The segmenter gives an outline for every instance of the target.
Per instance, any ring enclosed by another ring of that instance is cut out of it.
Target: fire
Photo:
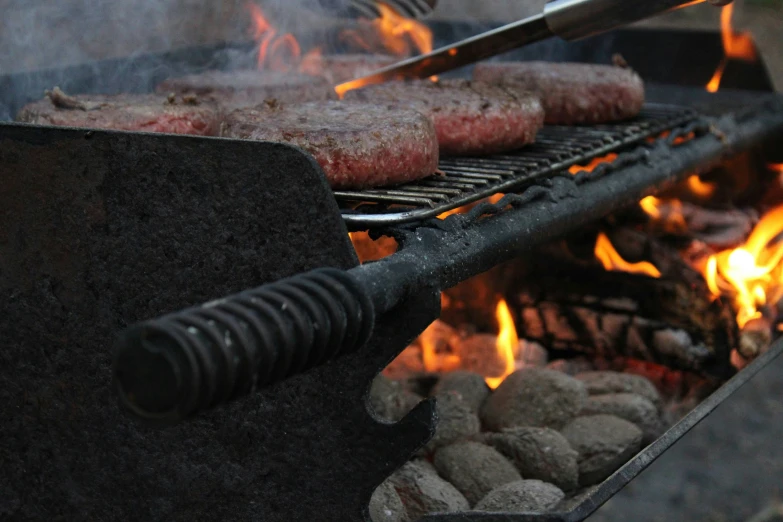
[[[586,165],[572,165],[569,169],[570,174],[575,174],[582,171],[586,171],[590,172],[594,170],[600,164],[614,161],[617,157],[617,153],[610,153],[605,156],[594,158]]]
[[[490,388],[494,389],[502,383],[505,378],[515,370],[515,351],[519,344],[519,340],[513,317],[505,300],[501,298],[496,307],[496,317],[499,327],[499,331],[496,342],[496,346],[497,356],[506,364],[502,375],[493,377],[485,377],[485,381]]]
[[[414,54],[425,54],[433,51],[433,34],[430,28],[418,21],[404,17],[385,3],[378,3],[378,8],[381,16],[371,21],[360,19],[360,30],[350,29],[342,32],[339,38],[352,46],[370,52],[380,52],[402,57],[408,57]],[[356,80],[351,80],[335,87],[335,91],[341,99],[346,92],[366,86],[367,82]],[[437,81],[437,77],[432,76],[431,81]]]
[[[614,270],[646,275],[658,279],[661,275],[658,269],[650,263],[645,261],[634,263],[630,263],[624,260],[616,250],[607,236],[603,233],[599,233],[597,238],[594,252],[596,257],[601,261],[606,270]]]
[[[374,241],[365,230],[361,232],[349,232],[349,236],[359,259],[361,263],[378,260],[396,252],[398,247],[397,242],[392,237],[382,236]]]
[[[284,72],[289,71],[293,65],[299,61],[301,54],[301,48],[295,37],[290,33],[279,34],[269,21],[260,7],[254,3],[249,3],[248,7],[253,25],[253,36],[258,44],[258,68]]]
[[[664,229],[669,232],[681,232],[687,229],[687,225],[684,215],[682,202],[676,199],[664,201],[654,196],[647,196],[640,201],[639,204],[643,211],[651,218],[660,222]]]
[[[748,61],[752,61],[756,59],[756,54],[752,39],[750,34],[746,32],[735,32],[732,26],[733,4],[728,4],[722,8],[721,17],[721,31],[724,55],[712,78],[706,86],[707,91],[713,93],[718,91],[722,77],[729,59],[734,59]]]
[[[440,321],[433,322],[419,337],[418,342],[422,351],[422,362],[425,369],[432,372],[447,372],[457,370],[460,365],[460,357],[456,354],[452,353],[448,353],[447,349],[450,339],[444,334]]]
[[[754,228],[744,245],[715,254],[709,257],[703,270],[704,277],[711,292],[717,297],[725,293],[733,294],[737,313],[737,324],[741,328],[751,320],[762,317],[761,308],[768,304],[772,295],[776,300],[780,298],[783,287],[783,244],[778,237],[783,231],[783,204],[766,213]]]
[[[716,189],[716,185],[712,183],[703,182],[698,175],[693,175],[688,178],[687,183],[688,187],[692,193],[700,197],[705,198],[712,196]]]
[[[503,198],[504,194],[498,193],[492,196],[470,204],[460,207],[446,211],[438,215],[438,219],[444,219],[449,216],[456,214],[461,214],[467,212],[475,206],[479,204],[484,202],[488,202],[491,204],[496,204]]]

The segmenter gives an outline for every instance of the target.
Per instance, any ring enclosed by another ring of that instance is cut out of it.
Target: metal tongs
[[[425,78],[459,68],[555,35],[568,41],[581,39],[633,23],[665,12],[701,3],[706,0],[554,0],[546,4],[543,13],[521,20],[458,42],[423,55],[402,61],[394,65],[383,68],[374,73],[336,86],[336,91],[340,94],[362,86],[409,78]],[[726,5],[733,0],[708,0],[715,5]]]

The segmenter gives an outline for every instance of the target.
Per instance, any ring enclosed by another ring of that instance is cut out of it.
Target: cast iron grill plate
[[[439,168],[443,174],[438,174],[413,182],[392,187],[354,191],[334,191],[335,196],[341,207],[344,220],[352,227],[376,227],[416,221],[436,216],[444,212],[499,193],[518,191],[536,181],[576,165],[582,165],[594,158],[601,157],[688,123],[700,117],[697,112],[688,108],[658,104],[646,104],[639,116],[632,120],[615,124],[587,126],[545,126],[539,133],[535,143],[516,152],[483,157],[453,157],[441,158]]]

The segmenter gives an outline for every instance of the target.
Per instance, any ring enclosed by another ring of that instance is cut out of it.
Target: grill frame
[[[697,120],[701,115],[691,108],[665,104],[647,103],[637,118],[626,122],[588,126],[546,126],[539,132],[535,143],[515,152],[482,157],[442,157],[438,168],[444,173],[390,188],[374,188],[358,191],[334,191],[345,222],[352,229],[383,227],[423,220],[500,193],[517,192],[537,182],[594,159],[629,147],[667,131],[673,131]],[[394,205],[409,206],[402,210]]]

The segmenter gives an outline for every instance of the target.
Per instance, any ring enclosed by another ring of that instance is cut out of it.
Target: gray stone
[[[565,496],[563,492],[555,486],[538,480],[522,480],[500,486],[492,491],[476,504],[474,509],[478,511],[522,513],[528,513],[545,512],[558,504]]]
[[[379,417],[384,420],[395,422],[399,421],[419,403],[424,399],[401,386],[399,382],[390,380],[384,376],[379,374],[373,381],[370,389],[368,401],[373,412]]]
[[[383,483],[374,491],[369,504],[369,508],[370,518],[372,522],[408,522],[409,520],[404,506],[399,496],[393,486],[391,482],[388,480]]]
[[[581,415],[607,414],[616,416],[633,423],[643,431],[643,443],[648,443],[654,441],[662,431],[663,424],[656,406],[649,400],[641,395],[630,393],[615,393],[590,396],[582,410]]]
[[[468,441],[458,443],[442,448],[435,453],[434,461],[435,467],[440,475],[456,487],[465,497],[472,506],[496,487],[523,479],[510,461],[494,449],[481,443]]]
[[[615,416],[602,414],[576,418],[564,428],[561,432],[572,447],[578,452],[579,472],[579,482],[581,486],[588,486],[602,481],[613,473],[635,454],[640,449],[643,433],[637,426],[625,420]]]
[[[577,487],[579,474],[577,453],[560,433],[549,428],[524,427],[505,430],[501,433],[487,433],[484,438],[486,442],[506,457],[513,463],[524,478],[541,480],[555,485],[564,491],[571,491]]]
[[[464,400],[477,413],[480,407],[491,392],[485,381],[484,377],[478,374],[466,371],[456,371],[444,375],[435,386],[432,393],[435,395],[447,392],[456,392],[462,395]]]
[[[480,431],[480,422],[478,417],[471,407],[458,392],[448,392],[436,396],[436,408],[438,419],[435,434],[425,448],[429,451],[433,451],[441,447],[472,437]]]
[[[412,520],[417,520],[428,513],[441,512],[456,512],[469,510],[470,505],[463,495],[452,485],[426,467],[414,462],[408,462],[389,478],[405,508],[407,516]]]
[[[644,377],[637,375],[626,373],[607,371],[593,371],[579,373],[575,377],[584,383],[590,395],[600,395],[610,393],[634,393],[643,396],[649,400],[659,408],[661,407],[662,400],[659,392],[653,383]]]
[[[587,393],[584,384],[580,381],[562,373],[553,370],[537,368],[527,368],[511,373],[485,402],[481,411],[481,418],[486,428],[493,431],[501,431],[507,428],[532,426],[560,429],[573,419],[582,408],[587,397]]]

